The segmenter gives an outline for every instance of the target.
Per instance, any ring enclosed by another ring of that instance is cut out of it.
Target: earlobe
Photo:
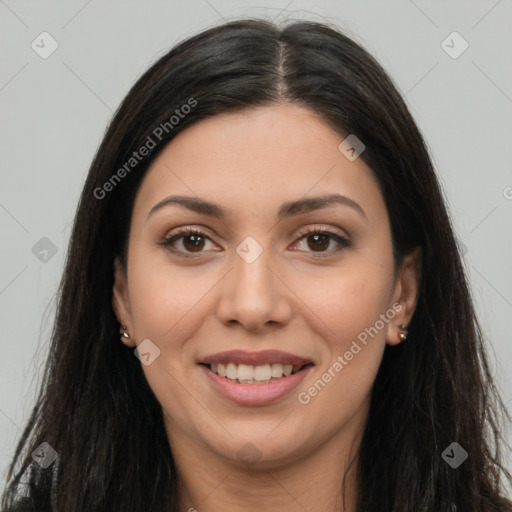
[[[131,314],[128,291],[127,285],[126,274],[118,257],[114,262],[114,281],[112,299],[112,306],[116,316],[117,320],[120,324],[121,340],[124,344],[130,347],[134,346],[133,341],[130,337],[121,333],[128,333],[131,329]]]
[[[399,303],[402,307],[390,324],[387,336],[387,343],[390,345],[395,345],[406,340],[408,327],[415,311],[418,300],[418,295],[421,283],[422,253],[421,247],[419,246],[405,256],[400,267],[395,287],[393,303]]]

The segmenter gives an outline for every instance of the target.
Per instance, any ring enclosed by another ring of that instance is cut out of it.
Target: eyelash
[[[340,245],[335,248],[323,253],[318,253],[312,252],[314,258],[323,258],[333,256],[331,255],[351,246],[351,242],[346,238],[330,231],[315,227],[311,228],[304,228],[299,231],[299,237],[297,242],[305,238],[309,235],[318,234],[328,236]],[[199,256],[189,256],[173,247],[173,245],[178,239],[193,235],[200,236],[211,241],[209,237],[202,231],[192,228],[185,228],[172,234],[168,237],[163,238],[159,244],[178,254],[186,258],[195,258]],[[196,254],[200,255],[202,252]]]

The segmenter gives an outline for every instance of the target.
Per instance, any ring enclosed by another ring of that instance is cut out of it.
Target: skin
[[[409,324],[416,306],[421,255],[416,251],[407,256],[398,270],[394,267],[389,216],[375,176],[360,157],[351,162],[337,149],[343,137],[309,109],[284,103],[219,115],[196,123],[172,140],[150,167],[138,191],[133,209],[126,270],[116,259],[113,306],[120,324],[126,325],[130,338],[122,340],[130,348],[149,338],[160,350],[160,356],[142,370],[163,409],[166,432],[179,474],[181,510],[216,511],[226,510],[335,511],[353,512],[358,488],[354,475],[355,464],[347,471],[348,463],[356,457],[369,408],[371,390],[386,345],[399,344],[400,324]],[[273,404],[262,406],[239,406],[217,393],[196,362],[202,357],[232,348],[253,351],[276,348],[311,359],[316,365],[297,389]],[[358,335],[398,303],[402,307],[345,367],[307,404],[301,404],[296,395],[312,386],[349,348]],[[359,203],[367,218],[350,207],[338,204],[277,221],[277,211],[283,202],[338,192]],[[229,216],[221,221],[173,204],[157,210],[148,218],[149,211],[165,197],[175,194],[204,198],[228,209]],[[175,240],[176,253],[158,243],[184,225],[202,230],[207,238],[196,252],[188,236]],[[320,228],[348,238],[352,244],[336,252],[337,243],[331,236],[318,250],[311,241],[314,233],[301,238],[299,228]],[[235,250],[248,235],[254,238],[264,250],[254,262],[248,264]],[[250,441],[261,458],[252,467],[239,458],[237,452]],[[342,504],[342,477],[347,470],[345,508]]]

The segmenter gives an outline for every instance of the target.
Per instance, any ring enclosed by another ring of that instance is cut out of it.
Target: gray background
[[[125,2],[89,0],[55,2],[0,0],[0,39],[3,59],[0,74],[0,165],[0,313],[1,317],[0,400],[0,472],[5,470],[30,411],[44,361],[54,310],[54,299],[63,266],[74,211],[88,168],[112,113],[138,76],[158,57],[183,38],[223,21],[248,15],[270,19],[301,18],[333,22],[363,45],[380,61],[402,91],[428,143],[444,190],[464,256],[481,324],[487,336],[490,361],[505,402],[512,413],[512,347],[509,322],[512,315],[512,221],[511,124],[512,104],[512,1],[311,1],[241,1],[211,0]],[[45,60],[30,47],[33,41],[48,51],[51,42],[39,36],[47,30],[60,46]],[[463,42],[453,37],[443,42],[455,30],[469,43],[469,48],[456,59],[444,51],[458,52]],[[41,252],[47,242],[38,242],[46,236],[57,249],[56,254]]]

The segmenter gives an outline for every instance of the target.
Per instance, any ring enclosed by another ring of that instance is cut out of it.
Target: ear
[[[132,321],[126,274],[118,257],[114,262],[114,280],[112,302],[112,306],[118,321],[121,325],[125,325],[128,333],[133,332],[132,325],[133,325]],[[122,342],[129,347],[136,347],[132,337],[128,338],[121,337]]]
[[[395,283],[392,304],[399,304],[401,308],[398,307],[394,308],[397,312],[393,319],[390,323],[386,339],[387,344],[391,345],[395,345],[401,342],[399,335],[404,330],[399,327],[402,324],[409,325],[415,310],[417,303],[419,288],[421,280],[422,256],[422,250],[419,246],[405,256],[400,266]]]

